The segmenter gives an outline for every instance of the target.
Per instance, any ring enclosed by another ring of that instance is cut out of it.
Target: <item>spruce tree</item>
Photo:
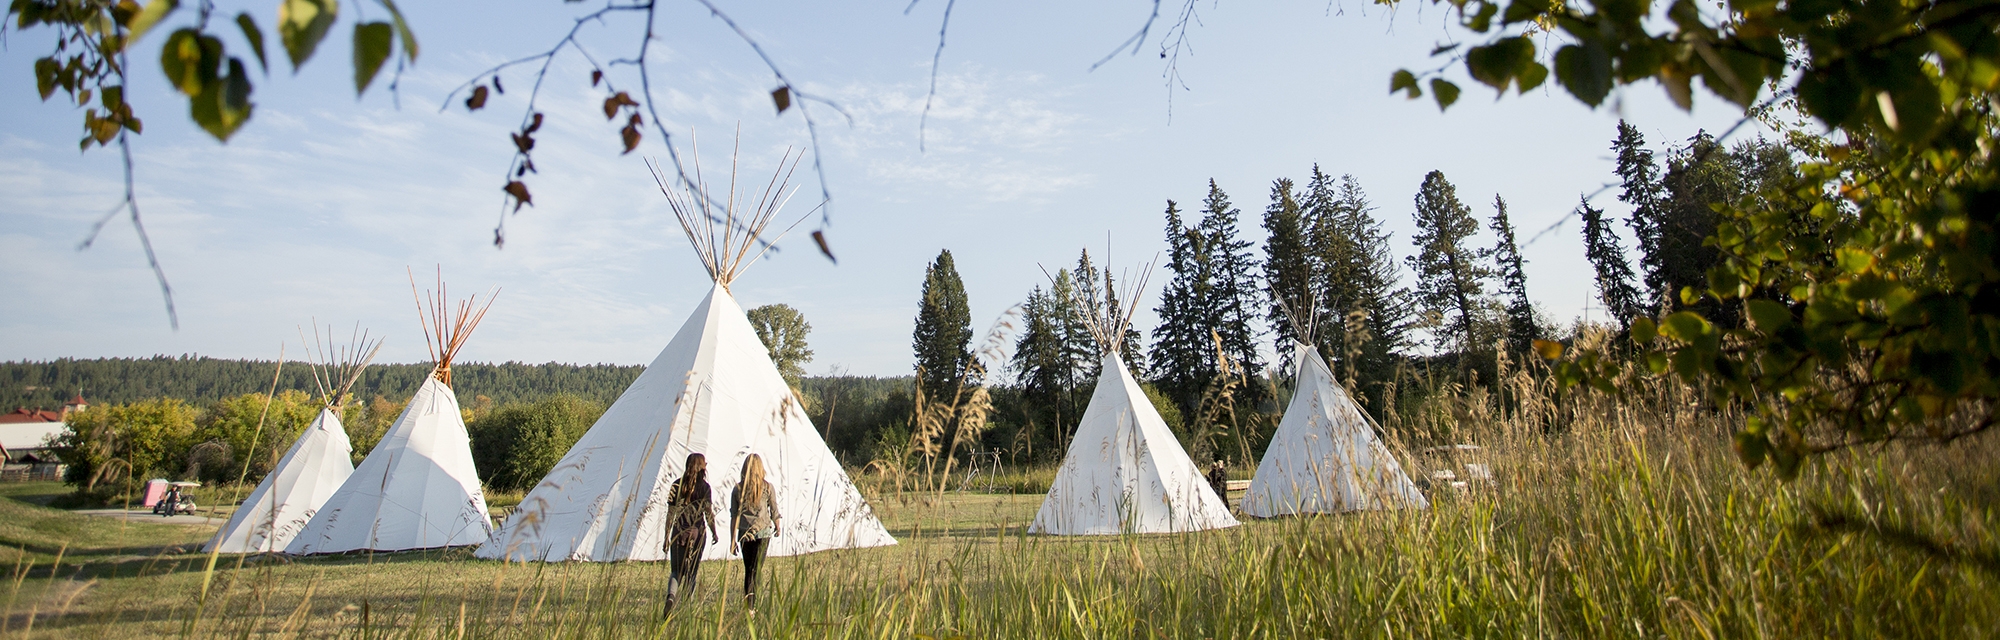
[[[1320,318],[1315,331],[1315,344],[1343,380],[1349,375],[1362,403],[1380,418],[1387,405],[1382,397],[1394,376],[1401,352],[1408,344],[1410,306],[1408,291],[1399,287],[1401,273],[1391,247],[1392,238],[1372,215],[1375,209],[1357,180],[1348,174],[1334,180],[1315,166],[1301,202],[1305,215],[1314,286],[1320,293]],[[1347,322],[1351,314],[1365,314],[1357,334],[1349,335]]]
[[[1124,330],[1119,348],[1119,352],[1129,371],[1136,377],[1140,377],[1146,369],[1146,357],[1141,344],[1142,336],[1136,329],[1128,325]],[[1106,307],[1112,314],[1108,317],[1116,318],[1123,317],[1125,310],[1118,297],[1116,286],[1111,270],[1107,267],[1103,272]]]
[[[1041,427],[1035,436],[1047,442],[1061,442],[1067,432],[1066,424],[1078,418],[1068,410],[1075,387],[1074,367],[1065,343],[1068,323],[1064,317],[1064,310],[1053,297],[1036,286],[1023,306],[1023,330],[1016,342],[1014,355],[1010,363],[1021,391],[1024,411],[1029,419]]]
[[[1210,179],[1208,196],[1204,201],[1204,215],[1198,226],[1204,239],[1203,253],[1210,265],[1210,293],[1204,298],[1208,328],[1214,330],[1220,339],[1223,351],[1239,366],[1246,380],[1254,380],[1262,375],[1263,364],[1257,350],[1258,331],[1255,325],[1260,315],[1262,292],[1254,280],[1259,264],[1253,252],[1253,243],[1238,238],[1238,222],[1240,211],[1232,206],[1226,194]],[[1238,397],[1254,407],[1266,394],[1262,385],[1246,384]]]
[[[1341,317],[1358,310],[1367,313],[1365,325],[1370,334],[1363,355],[1370,360],[1364,367],[1374,367],[1386,380],[1397,354],[1409,344],[1408,335],[1411,309],[1410,292],[1400,286],[1401,274],[1391,246],[1392,237],[1372,214],[1375,209],[1353,175],[1343,175],[1337,197],[1340,224],[1353,247],[1353,265],[1348,269],[1350,280],[1348,299],[1352,301]]]
[[[913,345],[922,388],[927,397],[947,402],[957,390],[959,382],[972,358],[969,346],[972,333],[967,298],[950,252],[945,249],[927,268],[913,335]]]
[[[1581,200],[1578,211],[1584,223],[1583,231],[1587,258],[1594,267],[1600,300],[1611,317],[1613,325],[1622,327],[1636,317],[1648,313],[1640,299],[1640,293],[1633,284],[1633,274],[1615,231],[1603,219],[1604,212],[1591,206],[1587,200]]]
[[[1471,344],[1480,299],[1484,294],[1483,281],[1492,275],[1484,263],[1487,252],[1466,247],[1466,241],[1478,231],[1478,224],[1466,206],[1456,197],[1455,188],[1439,170],[1427,174],[1415,198],[1417,231],[1412,240],[1418,252],[1407,259],[1416,276],[1416,298],[1421,309],[1440,320],[1432,338],[1438,351],[1468,353],[1478,346]]]
[[[1105,291],[1100,287],[1098,271],[1086,249],[1081,252],[1074,270],[1069,272],[1074,288],[1072,299],[1077,313],[1084,316],[1104,317]],[[1072,318],[1076,339],[1074,350],[1079,377],[1079,387],[1093,387],[1100,375],[1103,355],[1083,320]]]
[[[1214,373],[1215,365],[1208,330],[1210,323],[1204,315],[1209,288],[1207,280],[1210,261],[1200,254],[1204,244],[1199,232],[1185,225],[1175,202],[1169,199],[1166,209],[1167,268],[1173,275],[1161,292],[1159,305],[1154,308],[1160,323],[1152,329],[1152,344],[1149,357],[1154,385],[1186,411],[1197,401],[1203,387]]]
[[[1318,301],[1312,290],[1313,276],[1309,249],[1306,240],[1302,210],[1294,194],[1292,180],[1282,178],[1274,182],[1270,203],[1263,217],[1263,226],[1267,233],[1266,256],[1263,266],[1265,289],[1269,304],[1266,317],[1276,336],[1276,351],[1285,369],[1291,369],[1292,342],[1305,340],[1294,329],[1288,313],[1297,315],[1298,322],[1307,322],[1315,313]]]
[[[1501,283],[1501,292],[1505,297],[1508,347],[1512,353],[1523,354],[1531,352],[1533,341],[1542,337],[1542,328],[1537,325],[1532,305],[1527,292],[1524,268],[1525,260],[1520,256],[1515,231],[1508,217],[1505,200],[1496,193],[1495,204],[1496,212],[1490,228],[1496,233],[1497,243],[1493,253]]]
[[[1642,304],[1647,305],[1648,316],[1658,309],[1654,306],[1663,298],[1666,277],[1665,256],[1661,249],[1663,227],[1666,223],[1663,208],[1664,190],[1652,150],[1647,149],[1644,137],[1635,127],[1621,120],[1612,147],[1616,157],[1615,171],[1623,187],[1618,199],[1632,207],[1627,223],[1634,233],[1640,253],[1640,265],[1647,290]]]

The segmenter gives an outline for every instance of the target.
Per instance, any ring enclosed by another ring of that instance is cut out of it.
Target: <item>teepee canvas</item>
[[[1402,469],[1389,449],[1378,439],[1363,412],[1342,387],[1335,383],[1330,368],[1314,347],[1295,342],[1294,359],[1298,366],[1296,391],[1241,503],[1242,512],[1259,518],[1308,513],[1328,513],[1400,507],[1427,508],[1428,502]],[[1310,336],[1310,327],[1302,325],[1294,318],[1293,326],[1300,331],[1295,335]]]
[[[1217,496],[1149,400],[1117,352],[1132,311],[1109,308],[1095,300],[1085,300],[1074,306],[1093,311],[1080,317],[1104,352],[1099,380],[1072,441],[1029,531],[1057,535],[1101,535],[1198,531],[1239,525],[1222,497]],[[1136,310],[1139,287],[1125,296]]]
[[[291,541],[353,472],[350,443],[339,415],[349,389],[382,345],[378,339],[371,349],[365,335],[351,347],[330,358],[323,348],[321,358],[312,367],[313,377],[325,402],[319,414],[202,550],[229,553],[268,553],[284,551]]]
[[[662,189],[716,285],[657,358],[576,443],[475,555],[491,559],[554,561],[662,560],[668,489],[680,475],[689,452],[705,454],[719,528],[727,529],[729,499],[748,454],[761,455],[783,520],[767,554],[777,556],[895,544],[812,425],[727,286],[756,256],[750,253],[783,200],[784,182],[774,179],[746,221],[694,194],[701,184],[679,195],[657,173]],[[730,558],[729,544],[710,544],[704,559]]]
[[[394,424],[336,493],[319,510],[285,551],[292,554],[336,553],[361,550],[394,551],[473,545],[486,541],[491,531],[481,484],[477,476],[460,407],[450,386],[452,358],[484,314],[486,307],[474,308],[475,300],[458,304],[450,326],[446,326],[446,297],[441,283],[429,309],[436,324],[425,324],[435,365]]]

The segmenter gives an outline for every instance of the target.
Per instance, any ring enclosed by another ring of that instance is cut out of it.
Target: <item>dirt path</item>
[[[76,514],[100,517],[121,518],[129,522],[140,523],[219,526],[226,522],[226,515],[206,515],[205,511],[198,515],[184,515],[162,516],[154,514],[150,509],[125,510],[121,509],[83,509],[71,511]]]

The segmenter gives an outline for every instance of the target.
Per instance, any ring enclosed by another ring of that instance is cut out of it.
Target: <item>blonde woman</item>
[[[681,594],[693,594],[704,549],[709,542],[717,540],[710,485],[707,481],[705,455],[692,452],[686,459],[683,476],[673,484],[669,493],[669,506],[664,543],[669,556],[671,575],[663,614],[670,614]],[[706,527],[707,538],[702,535]]]
[[[771,538],[776,537],[781,520],[775,498],[775,489],[766,479],[764,464],[758,454],[750,454],[744,463],[740,480],[731,496],[732,553],[741,553],[745,570],[744,592],[746,603],[754,605],[758,573]]]

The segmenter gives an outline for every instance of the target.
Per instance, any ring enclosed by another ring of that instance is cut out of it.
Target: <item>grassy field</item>
[[[1945,448],[1877,449],[1827,456],[1792,484],[1744,470],[1733,458],[1721,428],[1731,417],[1678,409],[1647,412],[1607,406],[1566,433],[1545,434],[1507,418],[1475,436],[1501,471],[1497,488],[1459,498],[1441,494],[1431,510],[1253,521],[1232,529],[1188,534],[1085,538],[1026,536],[1039,495],[878,493],[872,503],[902,545],[772,560],[759,610],[750,616],[738,598],[740,563],[708,562],[697,599],[663,622],[658,610],[666,573],[663,564],[511,564],[473,560],[465,550],[299,559],[223,557],[211,574],[205,555],[191,552],[207,535],[203,528],[93,520],[39,506],[64,489],[50,484],[0,486],[0,552],[12,565],[1,637],[744,637],[1674,637],[1992,637],[2000,634],[2000,521],[1993,510],[2000,493],[1995,439]]]

